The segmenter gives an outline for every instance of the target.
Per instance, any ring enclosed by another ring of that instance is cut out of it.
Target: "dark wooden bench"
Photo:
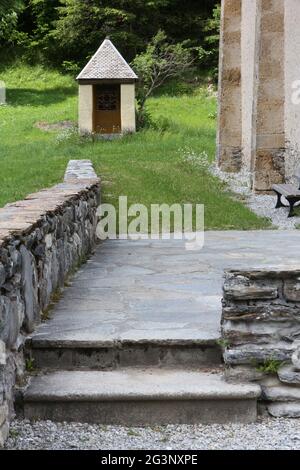
[[[285,207],[289,207],[289,212],[288,217],[292,217],[295,216],[294,207],[296,203],[300,201],[300,167],[294,176],[298,181],[298,187],[296,187],[292,184],[276,184],[272,186],[273,191],[277,194],[277,201],[276,208]],[[284,204],[281,199],[283,196],[288,202],[289,206]]]

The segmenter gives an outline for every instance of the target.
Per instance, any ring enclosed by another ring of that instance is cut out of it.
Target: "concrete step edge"
[[[83,401],[93,402],[98,401],[141,401],[176,400],[242,400],[257,399],[261,394],[261,387],[255,384],[229,384],[224,381],[222,374],[214,374],[196,371],[156,369],[125,369],[114,371],[61,371],[32,377],[30,384],[24,392],[24,402]]]
[[[156,346],[159,347],[190,347],[213,346],[219,346],[218,342],[220,338],[196,339],[185,340],[181,339],[169,339],[171,340],[163,339],[152,339],[130,340],[86,340],[88,341],[80,340],[54,340],[46,338],[40,338],[36,336],[30,338],[26,341],[27,347],[34,349],[91,349],[100,349],[104,348],[113,349],[122,349],[126,347]]]

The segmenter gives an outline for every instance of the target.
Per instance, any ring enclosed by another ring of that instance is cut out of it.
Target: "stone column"
[[[121,84],[121,125],[123,133],[132,132],[136,132],[136,127],[135,94],[135,83],[131,84]]]
[[[242,0],[241,46],[242,50],[241,55],[241,77],[242,99],[242,142],[243,168],[250,173],[252,168],[251,165],[253,155],[254,143],[254,134],[253,130],[254,126],[254,99],[256,91],[256,86],[257,47],[258,12],[258,0]]]
[[[254,148],[252,165],[253,177],[253,189],[257,191],[269,191],[273,183],[281,183],[285,177],[285,124],[284,120],[285,106],[284,54],[284,0],[259,0],[258,8],[257,49],[257,84],[254,108]]]
[[[89,134],[93,132],[93,85],[89,84],[79,84],[79,100],[78,104],[79,108],[79,121],[78,125],[80,134]]]
[[[300,164],[299,156],[300,152],[300,69],[299,65],[300,49],[300,29],[299,25],[300,11],[300,0],[284,0],[285,8],[285,92],[286,96],[285,109],[285,136],[286,144],[285,163],[286,177],[291,177],[296,171]]]
[[[222,171],[237,172],[241,169],[242,161],[242,121],[241,68],[241,18],[242,0],[222,0],[220,52],[219,77],[219,108],[217,146],[217,153],[218,163]]]

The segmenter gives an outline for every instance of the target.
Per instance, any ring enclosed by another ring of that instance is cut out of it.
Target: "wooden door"
[[[120,98],[120,85],[110,84],[106,85],[94,85],[94,133],[106,134],[121,133],[121,121]]]

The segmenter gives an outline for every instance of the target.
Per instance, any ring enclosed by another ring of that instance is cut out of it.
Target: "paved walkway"
[[[106,241],[99,246],[94,256],[78,272],[55,308],[51,319],[40,327],[35,335],[35,340],[43,339],[54,344],[63,341],[70,344],[81,345],[93,343],[101,346],[115,341],[155,341],[159,343],[192,341],[197,342],[215,340],[219,337],[223,271],[227,268],[249,267],[290,264],[297,262],[300,244],[300,231],[255,231],[251,232],[219,231],[206,233],[204,248],[200,251],[185,251],[183,241]]]

